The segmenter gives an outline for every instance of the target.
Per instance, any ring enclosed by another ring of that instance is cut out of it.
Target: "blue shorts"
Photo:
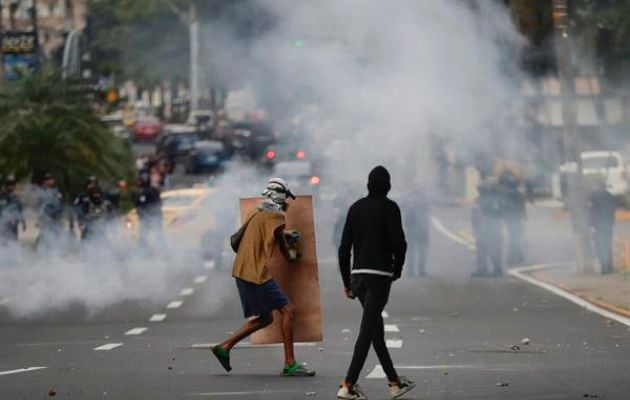
[[[255,316],[264,316],[270,314],[273,310],[282,308],[289,303],[289,299],[276,282],[272,279],[262,284],[256,284],[237,278],[235,278],[245,318],[249,318]]]

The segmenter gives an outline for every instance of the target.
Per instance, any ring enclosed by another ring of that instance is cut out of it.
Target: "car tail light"
[[[306,156],[306,152],[304,150],[300,150],[296,153],[296,157],[299,159],[304,159]]]
[[[312,186],[315,186],[319,184],[320,182],[320,178],[317,176],[312,176],[309,181]]]
[[[270,150],[266,152],[266,157],[267,159],[271,159],[275,158],[276,154],[276,152],[272,150]]]

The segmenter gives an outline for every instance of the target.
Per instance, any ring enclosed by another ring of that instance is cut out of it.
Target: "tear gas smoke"
[[[261,105],[267,109],[276,125],[294,136],[323,162],[322,187],[331,193],[355,198],[364,194],[367,173],[374,165],[383,164],[391,170],[394,192],[403,192],[419,180],[431,186],[431,137],[444,137],[460,149],[483,149],[489,154],[515,149],[516,143],[495,140],[514,128],[513,115],[518,114],[520,77],[516,64],[516,49],[522,40],[514,30],[507,11],[498,1],[401,1],[327,0],[313,2],[281,0],[257,1],[261,15],[271,15],[272,24],[256,38],[244,40],[230,27],[230,21],[217,19],[203,23],[204,65],[213,85],[234,88],[251,85]],[[62,253],[47,257],[37,254],[22,255],[22,265],[0,270],[0,294],[11,298],[10,309],[15,315],[26,316],[64,309],[77,302],[93,312],[126,299],[163,302],[172,285],[198,262],[178,242],[146,254],[129,251],[129,242],[122,236],[113,235],[114,239],[107,247],[94,243],[78,254]],[[215,219],[217,239],[225,244],[233,231],[238,210],[237,197],[259,194],[265,182],[259,173],[235,164],[214,183],[214,196],[198,217]],[[330,226],[334,216],[325,210],[317,210],[317,218]],[[222,274],[216,280],[216,303],[219,308],[223,291]],[[319,241],[331,242],[329,238],[319,235]]]

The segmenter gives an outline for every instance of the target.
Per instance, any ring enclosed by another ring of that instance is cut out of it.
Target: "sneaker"
[[[411,390],[416,386],[415,382],[403,376],[399,376],[399,380],[398,384],[388,384],[392,398],[396,399],[399,398]]]
[[[342,385],[338,391],[337,395],[337,399],[350,400],[367,400],[367,398],[362,391],[359,385],[355,384],[350,387],[347,387]]]
[[[294,364],[289,365],[285,365],[282,372],[282,376],[291,377],[311,377],[315,376],[316,372],[308,369],[302,365],[296,362],[292,363]]]
[[[211,350],[222,366],[227,372],[230,372],[231,370],[229,351],[224,348],[220,345],[216,345],[211,347]]]

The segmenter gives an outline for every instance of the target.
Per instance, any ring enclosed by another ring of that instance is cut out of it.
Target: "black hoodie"
[[[349,289],[351,270],[350,265],[352,249],[353,260],[352,271],[362,270],[366,273],[386,274],[395,279],[400,277],[405,258],[407,244],[402,226],[400,209],[396,203],[386,197],[391,187],[389,173],[384,167],[378,166],[370,172],[368,180],[368,196],[357,201],[349,209],[344,228],[338,254],[340,270],[345,287]]]

